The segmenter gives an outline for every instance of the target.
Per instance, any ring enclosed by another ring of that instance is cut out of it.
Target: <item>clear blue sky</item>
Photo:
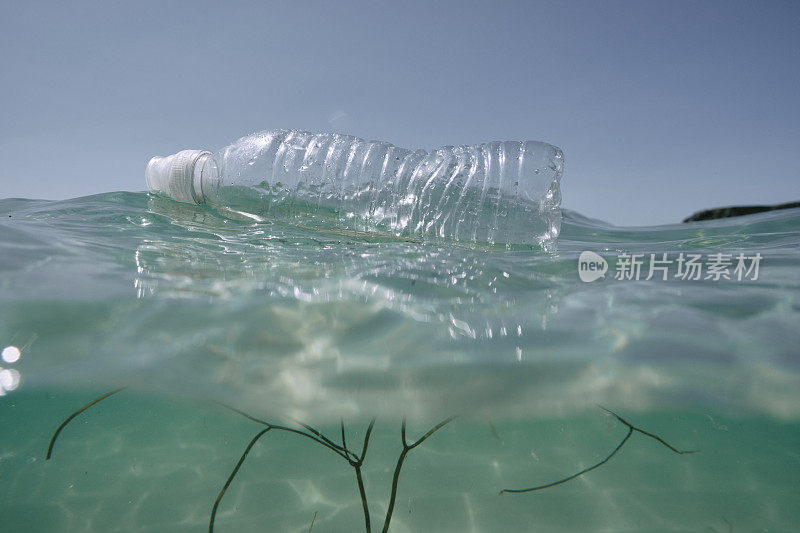
[[[216,2],[3,2],[0,6],[0,197],[65,198],[113,190],[144,190],[144,167],[150,156],[190,148],[218,148],[240,136],[260,129],[285,128],[343,132],[413,148],[512,139],[543,140],[564,148],[566,164],[562,189],[565,207],[622,225],[676,222],[697,209],[723,205],[800,200],[800,2],[739,2],[727,1],[451,2]]]

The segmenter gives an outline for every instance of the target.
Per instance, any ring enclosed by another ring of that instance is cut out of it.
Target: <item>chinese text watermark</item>
[[[671,256],[666,253],[637,254],[619,253],[616,258],[613,278],[620,281],[633,280],[666,280],[673,279],[692,281],[702,280],[757,281],[759,276],[759,269],[762,258],[760,252],[753,255],[723,253],[701,254],[680,252]],[[580,254],[578,262],[578,275],[583,282],[591,282],[604,277],[609,268],[608,260],[596,253],[591,251],[585,251]]]

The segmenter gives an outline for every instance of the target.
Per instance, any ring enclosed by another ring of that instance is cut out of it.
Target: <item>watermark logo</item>
[[[591,251],[584,251],[579,255],[578,266],[578,273],[581,281],[589,283],[603,277],[608,269],[608,263],[603,257],[596,253]]]
[[[716,253],[707,255],[682,252],[670,258],[667,253],[636,254],[620,253],[616,258],[613,278],[620,281],[633,280],[646,280],[659,279],[665,281],[669,279],[677,279],[687,281],[705,280],[754,281],[758,280],[762,257],[760,253],[748,256],[743,253],[735,254]],[[607,260],[591,250],[580,253],[578,264],[578,275],[583,282],[592,282],[604,276],[609,267]]]

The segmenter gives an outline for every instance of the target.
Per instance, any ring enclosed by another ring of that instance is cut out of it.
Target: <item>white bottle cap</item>
[[[202,172],[195,172],[196,164],[202,159],[210,158],[211,152],[202,150],[184,150],[166,157],[157,156],[150,159],[146,169],[146,181],[149,191],[182,202],[194,204],[202,204],[205,200],[202,190]]]

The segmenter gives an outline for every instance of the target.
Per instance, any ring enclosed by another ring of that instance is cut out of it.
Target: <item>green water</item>
[[[290,221],[234,220],[204,209],[133,193],[116,193],[64,201],[0,200],[0,345],[19,347],[21,359],[2,363],[6,390],[0,401],[0,531],[206,531],[214,501],[245,448],[263,426],[219,405],[224,403],[274,424],[309,423],[340,444],[342,420],[349,448],[359,454],[370,418],[378,417],[362,470],[373,532],[382,530],[400,446],[400,424],[406,416],[410,442],[447,417],[459,416],[407,454],[399,480],[390,531],[794,531],[800,523],[800,305],[800,211],[791,210],[713,222],[645,228],[617,228],[565,210],[557,251],[396,237],[329,227],[300,227]],[[343,458],[309,438],[274,429],[257,442],[219,505],[214,531],[310,531],[365,531],[364,516],[354,470]],[[762,254],[758,280],[614,280],[619,254]],[[601,461],[624,439],[628,427],[597,406],[609,407],[628,422],[694,454],[679,455],[637,431],[606,464],[564,484],[531,493],[499,495],[500,489],[530,487],[555,481]],[[578,255],[588,249],[610,261],[605,279],[584,284],[578,277]],[[45,460],[48,443],[59,423],[87,402],[117,387],[128,387],[76,417],[60,434],[50,461]]]

